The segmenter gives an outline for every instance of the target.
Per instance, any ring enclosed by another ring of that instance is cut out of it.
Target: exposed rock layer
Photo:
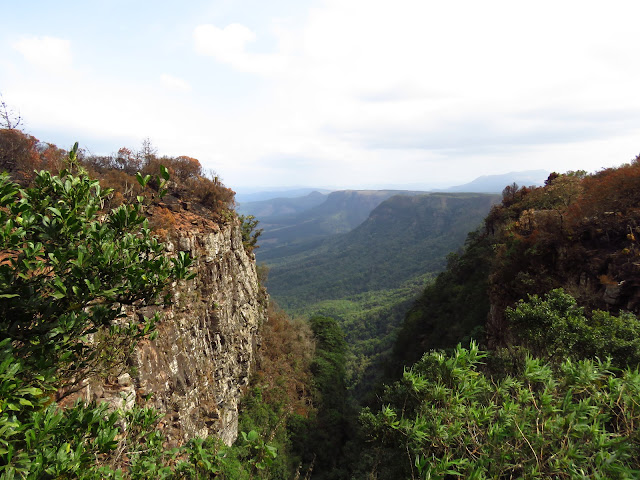
[[[119,376],[114,385],[93,384],[85,391],[89,400],[107,401],[117,406],[128,405],[152,393],[150,404],[165,416],[160,425],[171,444],[178,445],[194,437],[217,436],[230,445],[238,435],[238,405],[243,389],[247,384],[259,338],[258,331],[265,314],[265,296],[259,289],[254,256],[244,250],[240,228],[236,225],[217,226],[210,223],[207,230],[195,227],[178,233],[175,239],[167,244],[168,255],[174,255],[178,251],[188,251],[194,259],[196,277],[189,281],[172,284],[173,305],[161,311],[162,320],[157,326],[158,335],[156,339],[142,342],[133,355],[131,371]],[[149,307],[133,311],[132,315],[152,316],[158,308]]]

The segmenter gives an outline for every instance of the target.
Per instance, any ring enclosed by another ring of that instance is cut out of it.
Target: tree
[[[121,147],[113,158],[113,166],[118,169],[123,171],[129,174],[134,174],[142,168],[142,162],[139,155],[134,154],[131,150],[125,147]]]
[[[146,137],[142,143],[141,149],[138,153],[138,156],[143,165],[149,164],[152,160],[156,159],[157,153],[157,148],[154,147],[149,137]]]
[[[38,167],[39,160],[36,148],[38,140],[34,137],[16,129],[0,129],[0,172],[4,171],[12,174],[13,178],[21,183],[29,183],[25,180],[31,177],[34,169]]]
[[[239,219],[241,223],[241,227],[243,242],[245,249],[251,252],[256,248],[258,248],[257,242],[259,237],[263,233],[263,229],[258,229],[256,228],[259,222],[253,215],[239,215]]]
[[[18,129],[18,128],[22,122],[22,118],[20,114],[16,112],[8,106],[2,97],[2,95],[0,92],[0,128],[13,129]]]

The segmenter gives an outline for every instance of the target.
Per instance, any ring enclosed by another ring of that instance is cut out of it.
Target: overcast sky
[[[75,140],[94,154],[112,153],[122,146],[137,148],[147,136],[162,154],[195,156],[234,189],[296,185],[351,188],[406,184],[437,186],[461,184],[483,175],[531,169],[592,171],[630,161],[640,152],[640,38],[637,25],[640,14],[640,1],[506,0],[312,0],[68,1],[5,1],[0,18],[0,90],[6,102],[21,112],[28,133],[68,149]]]

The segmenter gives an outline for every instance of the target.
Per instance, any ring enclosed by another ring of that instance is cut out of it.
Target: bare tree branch
[[[22,118],[19,112],[17,113],[8,106],[2,97],[2,95],[0,92],[0,128],[17,129],[22,122]]]

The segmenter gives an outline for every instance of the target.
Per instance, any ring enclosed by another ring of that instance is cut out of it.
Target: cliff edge
[[[127,370],[107,382],[95,380],[89,382],[83,394],[86,400],[107,401],[115,407],[126,408],[149,397],[146,404],[165,416],[159,425],[171,444],[179,445],[196,436],[203,437],[215,435],[231,446],[238,434],[238,404],[249,377],[259,342],[259,327],[266,316],[266,295],[258,284],[254,253],[248,253],[243,246],[241,231],[237,221],[222,226],[185,212],[181,216],[189,227],[178,228],[166,245],[167,255],[175,255],[180,251],[189,252],[194,259],[194,279],[171,284],[172,305],[164,307],[146,307],[133,310],[129,314],[149,317],[158,311],[161,315],[155,339],[141,342],[132,355]]]

